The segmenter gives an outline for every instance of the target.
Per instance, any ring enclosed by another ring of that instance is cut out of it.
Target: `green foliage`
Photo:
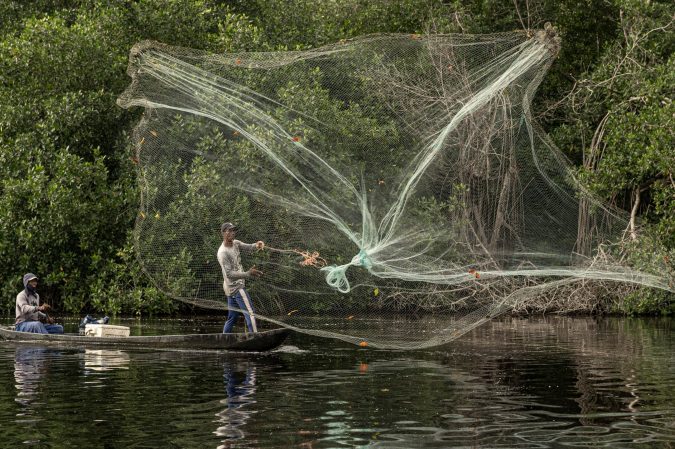
[[[555,129],[552,134],[556,143],[577,159],[586,161],[580,171],[580,178],[588,189],[620,207],[631,209],[635,204],[637,195],[640,200],[636,212],[649,232],[654,232],[666,248],[675,248],[675,185],[672,171],[675,164],[673,121],[675,110],[672,99],[672,87],[675,80],[675,62],[672,55],[673,48],[671,11],[663,2],[648,3],[618,0],[614,5],[621,10],[620,34],[604,46],[599,56],[580,81],[563,104],[565,123]]]
[[[651,70],[641,70],[641,78],[618,80],[614,86],[630,96],[624,101],[610,107],[604,142],[606,146],[602,158],[594,169],[585,171],[584,177],[591,189],[606,197],[610,197],[623,190],[632,191],[636,189],[649,191],[651,207],[643,216],[658,224],[658,231],[665,244],[675,248],[675,186],[672,180],[672,170],[675,165],[675,158],[673,129],[675,113],[675,106],[672,99],[672,87],[675,83],[675,59],[671,58],[668,62],[654,66]]]
[[[177,0],[141,0],[133,3],[132,11],[132,20],[139,34],[147,38],[163,42],[170,42],[176,45],[197,48],[205,48],[214,38],[218,31],[220,18],[226,10],[212,1],[204,0],[189,1]]]
[[[629,315],[655,315],[672,316],[675,312],[675,299],[673,294],[661,290],[647,289],[640,289],[631,293],[624,298],[617,307],[617,312],[623,313]]]
[[[305,126],[303,120],[286,117],[279,117],[295,135],[299,136],[313,148],[317,148],[322,157],[332,165],[339,167],[353,166],[355,162],[362,166],[368,166],[370,172],[376,174],[375,179],[365,180],[366,185],[377,185],[378,181],[391,179],[397,176],[400,169],[408,163],[408,157],[403,146],[399,143],[399,136],[397,124],[391,121],[384,122],[379,110],[372,106],[367,93],[363,93],[364,97],[360,103],[345,104],[341,101],[331,98],[329,93],[321,84],[322,73],[316,70],[306,74],[307,79],[296,79],[278,89],[278,96],[281,102],[293,110],[315,118],[321,123],[330,124],[330,128],[320,133],[313,132],[309,125]],[[374,154],[368,149],[372,148],[373,142],[377,142],[378,146],[389,152],[388,163],[379,173],[372,168],[377,166],[383,154]],[[349,86],[351,80],[345,79],[342,84]],[[360,179],[352,179],[353,184],[359,184]]]
[[[675,246],[675,203],[672,88],[675,74],[671,18],[672,6],[667,2],[583,0],[530,2],[498,0],[462,2],[402,0],[390,1],[237,0],[226,3],[215,0],[11,0],[0,2],[0,293],[2,309],[10,312],[24,272],[33,271],[42,277],[41,294],[56,306],[67,311],[93,310],[109,313],[171,313],[177,307],[147,281],[133,253],[130,234],[139,204],[128,136],[139,115],[118,108],[114,101],[127,84],[126,66],[129,49],[137,41],[149,39],[216,52],[308,48],[364,34],[379,32],[423,33],[427,31],[483,33],[541,27],[545,20],[555,23],[563,40],[561,54],[541,89],[539,107],[555,142],[580,164],[587,159],[597,126],[604,123],[596,160],[582,169],[580,177],[590,190],[630,210],[636,189],[643,200],[637,213],[668,254]],[[365,143],[372,140],[396,141],[397,124],[379,122],[365,92],[359,105],[334,103],[321,88],[321,73],[308,73],[306,78],[277,88],[281,99],[292,107],[310,115],[323,110],[320,121],[336,125],[331,157],[336,161],[356,158],[364,164],[372,164]],[[186,186],[183,200],[204,211],[220,200],[208,190],[222,171],[206,161],[194,159],[188,175],[179,181]],[[249,144],[216,130],[202,141],[204,148],[250,152]],[[215,260],[199,261],[185,254],[168,264],[187,265],[192,272],[212,273]],[[282,116],[299,136],[319,147],[323,145],[301,119]],[[639,300],[627,299],[625,311],[648,311],[650,306],[673,309],[648,295]],[[147,211],[147,222],[190,219],[177,200],[175,209],[157,218],[154,211]],[[429,201],[419,212],[430,220],[452,206]],[[241,208],[240,224],[256,231],[244,196],[234,196]],[[405,153],[392,148],[390,167],[405,164]],[[384,167],[377,181],[389,182],[393,168]],[[277,229],[281,236],[290,217],[280,217]],[[214,246],[212,234],[193,244]],[[257,161],[249,165],[237,169],[254,174]],[[207,282],[220,282],[218,270]],[[166,235],[167,242],[186,236]],[[167,167],[166,176],[176,173]]]
[[[123,11],[102,8],[94,13],[83,10],[78,13],[51,5],[53,15],[27,15],[14,34],[6,34],[0,42],[0,94],[0,202],[0,271],[2,275],[3,309],[13,310],[13,298],[21,287],[21,274],[34,270],[42,279],[40,291],[44,299],[63,311],[76,312],[89,305],[91,279],[96,276],[100,262],[114,257],[116,245],[123,241],[136,202],[130,163],[124,156],[125,145],[120,146],[123,131],[128,128],[128,115],[115,106],[116,91],[124,86],[125,54],[134,38],[125,38],[124,28],[119,26]],[[23,12],[27,10],[17,6],[14,11]]]
[[[77,294],[86,285],[85,278],[86,266],[82,263],[89,257],[99,257],[109,244],[110,232],[120,232],[113,228],[118,220],[114,213],[125,203],[123,192],[118,188],[110,191],[107,186],[108,174],[103,158],[95,149],[93,162],[89,162],[63,148],[48,148],[41,151],[31,151],[24,147],[3,146],[0,150],[3,154],[13,153],[21,156],[14,165],[12,172],[2,176],[0,204],[0,228],[4,237],[0,253],[0,266],[4,273],[14,273],[14,281],[18,278],[21,272],[33,271],[39,273],[50,288],[47,299],[57,295],[52,289],[57,285],[70,292]],[[102,243],[99,237],[107,234]]]
[[[148,285],[135,253],[131,233],[129,233],[126,243],[116,254],[116,258],[98,261],[98,268],[92,278],[89,291],[89,307],[97,311],[103,312],[109,315],[125,314],[144,315],[168,314],[176,312],[179,308],[177,303],[154,287]]]
[[[237,7],[253,18],[255,24],[263,33],[263,40],[269,49],[301,49],[314,47],[365,34],[389,32],[410,33],[423,33],[433,25],[445,24],[452,11],[443,1],[437,0],[422,2],[415,0],[386,1],[354,0],[335,1],[295,0],[290,2],[286,0],[237,0]]]

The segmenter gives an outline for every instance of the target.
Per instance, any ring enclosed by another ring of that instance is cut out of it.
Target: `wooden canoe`
[[[176,349],[189,349],[198,350],[202,349],[238,351],[267,351],[275,348],[282,344],[290,332],[289,330],[284,328],[255,333],[205,334],[163,335],[150,336],[104,337],[83,336],[72,334],[40,334],[15,331],[13,327],[0,326],[0,338],[9,341],[59,346],[96,347],[135,348]]]

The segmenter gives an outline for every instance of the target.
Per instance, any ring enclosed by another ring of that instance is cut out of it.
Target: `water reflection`
[[[237,446],[241,447],[241,441],[247,437],[243,429],[252,415],[256,413],[255,407],[256,401],[255,396],[257,388],[257,367],[254,362],[247,360],[226,360],[223,365],[224,375],[224,381],[227,397],[219,402],[227,407],[216,414],[217,422],[221,424],[214,433],[220,437],[225,437],[219,448],[228,448]],[[256,447],[257,440],[249,440],[246,444]]]
[[[645,448],[675,448],[675,347],[674,321],[621,320],[576,318],[512,319],[504,317],[474,331],[446,347],[417,352],[365,350],[337,342],[292,335],[289,345],[270,355],[237,355],[207,351],[94,351],[34,348],[0,344],[0,379],[17,388],[0,388],[0,447],[21,447],[26,441],[73,447],[153,447],[322,448],[326,447],[413,448],[485,447],[554,448],[566,447]]]
[[[124,351],[118,350],[103,350],[99,349],[95,350],[89,349],[85,349],[83,356],[85,370],[94,371],[108,371],[118,369],[129,369],[130,356]]]
[[[15,351],[14,364],[14,371],[15,387],[17,391],[15,402],[23,406],[21,410],[17,415],[20,416],[31,413],[31,405],[37,400],[40,390],[41,382],[49,370],[50,359],[55,356],[59,356],[60,352],[55,350],[41,347],[17,347]]]

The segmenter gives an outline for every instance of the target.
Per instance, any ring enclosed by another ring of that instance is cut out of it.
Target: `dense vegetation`
[[[622,0],[515,1],[369,0],[59,0],[7,1],[0,3],[0,299],[3,309],[11,312],[22,274],[30,270],[42,276],[42,297],[64,311],[96,310],[108,313],[162,313],[176,311],[178,306],[147,283],[134,256],[131,232],[139,201],[128,136],[141,111],[130,113],[116,106],[115,100],[129,82],[126,72],[128,51],[135,42],[146,39],[217,52],[309,48],[368,33],[387,32],[423,33],[428,32],[481,33],[540,28],[548,21],[554,24],[562,38],[562,51],[536,98],[537,117],[555,142],[575,163],[588,189],[632,213],[634,227],[628,230],[638,237],[647,227],[659,245],[675,252],[675,197],[672,87],[675,83],[675,71],[672,9],[669,2]],[[639,292],[623,305],[628,312],[666,311],[672,304],[672,297],[660,292]]]

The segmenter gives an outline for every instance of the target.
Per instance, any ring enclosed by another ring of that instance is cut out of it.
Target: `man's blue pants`
[[[15,326],[15,330],[20,332],[24,332],[46,334],[63,334],[64,332],[63,326],[56,324],[46,324],[46,325],[39,321],[25,321],[20,323]]]
[[[257,332],[257,326],[251,299],[245,289],[239,289],[231,295],[227,297],[228,301],[228,317],[223,329],[223,333],[231,333],[236,321],[243,312],[248,330],[253,333]]]

